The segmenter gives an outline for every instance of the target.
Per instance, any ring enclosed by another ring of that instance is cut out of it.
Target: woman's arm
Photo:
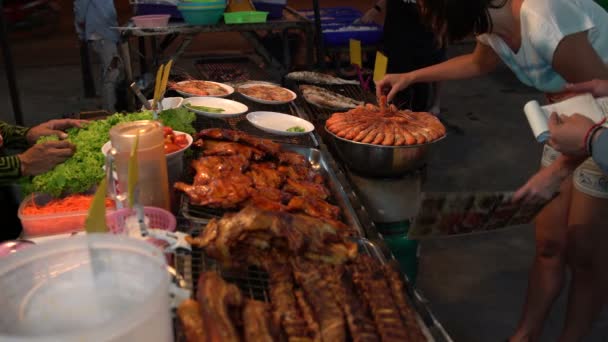
[[[379,15],[383,12],[386,12],[386,0],[380,0],[376,2],[375,1],[373,7],[370,9],[361,17],[360,21],[365,24],[368,24],[375,21],[378,16]]]
[[[464,79],[484,75],[495,69],[500,61],[498,55],[494,52],[492,48],[484,44],[477,42],[475,49],[472,53],[456,57],[442,63],[410,72],[410,73],[386,75],[384,79],[377,83],[376,87],[378,98],[382,95],[387,88],[390,89],[388,97],[388,101],[392,100],[396,93],[406,88],[413,83],[423,83],[450,80]]]
[[[558,45],[553,55],[552,65],[554,70],[562,76],[567,82],[572,83],[586,82],[595,79],[608,79],[608,67],[597,53],[589,41],[587,31],[583,31],[564,37]]]

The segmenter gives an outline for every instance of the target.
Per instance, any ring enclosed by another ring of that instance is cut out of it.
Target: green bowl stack
[[[226,0],[190,0],[192,1],[182,2],[177,6],[183,17],[185,22],[192,25],[213,25],[218,23],[224,14],[226,7]]]

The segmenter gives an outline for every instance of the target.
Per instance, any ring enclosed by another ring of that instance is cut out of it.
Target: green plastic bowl
[[[224,13],[224,19],[226,24],[236,24],[257,23],[262,23],[267,21],[268,12],[256,11],[240,11],[238,12]]]
[[[192,25],[210,25],[217,24],[220,20],[226,8],[222,7],[221,8],[211,9],[193,9],[195,10],[187,9],[179,9],[186,23]]]

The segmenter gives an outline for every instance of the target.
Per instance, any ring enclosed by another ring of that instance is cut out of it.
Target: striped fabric
[[[562,91],[566,82],[552,67],[553,55],[562,38],[575,33],[587,31],[589,40],[604,62],[608,64],[608,13],[592,0],[525,0],[522,5],[520,13],[521,27],[521,44],[519,49],[516,53],[509,47],[501,37],[495,34],[483,34],[477,37],[478,41],[491,47],[500,57],[503,61],[516,75],[522,83],[547,93]]]
[[[7,147],[13,149],[28,148],[29,144],[26,139],[26,135],[29,129],[30,128],[24,127],[11,125],[7,123],[0,121],[0,133],[3,139],[3,147]]]
[[[0,158],[0,185],[8,185],[14,183],[20,176],[20,159],[16,156],[5,156]]]
[[[2,136],[3,143],[0,147],[1,152],[1,148],[22,149],[26,149],[29,145],[25,136],[30,128],[11,125],[0,121],[0,136]],[[17,180],[20,176],[20,159],[16,156],[0,156],[0,185],[5,185],[10,184]]]

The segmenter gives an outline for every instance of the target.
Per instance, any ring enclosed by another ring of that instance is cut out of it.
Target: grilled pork
[[[218,273],[214,272],[205,272],[199,277],[197,299],[200,305],[201,316],[204,322],[204,326],[209,342],[240,342],[240,336],[232,321],[229,313],[232,308],[238,308],[243,304],[243,299],[240,290],[235,286],[224,281]]]

